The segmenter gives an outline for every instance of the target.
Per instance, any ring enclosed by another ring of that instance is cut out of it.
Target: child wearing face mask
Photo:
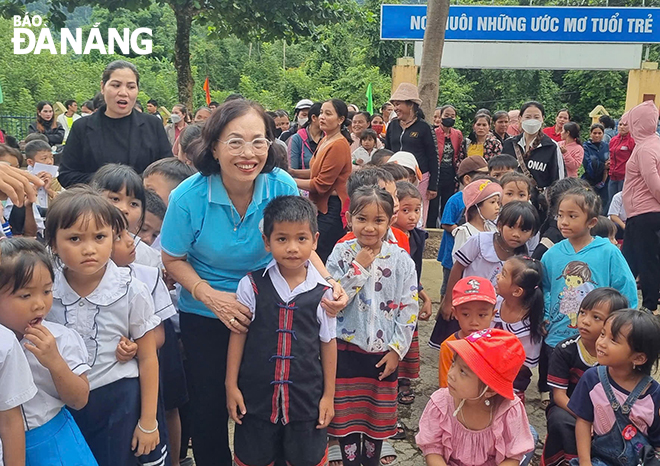
[[[522,105],[520,112],[520,125],[523,133],[503,141],[502,153],[514,156],[518,160],[520,172],[534,179],[537,189],[542,190],[549,186],[555,181],[566,177],[566,171],[562,154],[556,142],[543,133],[542,129],[545,112],[543,105],[538,102],[530,101]]]
[[[494,223],[500,211],[500,203],[502,192],[501,186],[497,183],[486,180],[478,180],[469,184],[463,191],[463,197],[465,204],[465,216],[466,222],[451,232],[454,237],[454,245],[452,253],[455,254],[467,241],[471,237],[481,232],[489,231],[493,232],[497,230]]]

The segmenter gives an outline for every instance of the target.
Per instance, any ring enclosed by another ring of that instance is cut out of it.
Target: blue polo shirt
[[[185,257],[202,279],[207,280],[214,289],[227,292],[235,292],[241,278],[251,271],[266,267],[272,258],[265,249],[260,229],[264,209],[270,200],[278,196],[299,194],[295,181],[285,171],[275,168],[272,172],[258,175],[256,179],[252,201],[242,222],[225,189],[220,175],[204,176],[197,173],[184,181],[170,194],[169,205],[161,228],[162,250],[174,257]],[[187,290],[183,289],[178,303],[181,311],[214,318],[214,314],[200,302],[194,299]]]
[[[441,220],[441,224],[458,225],[465,208],[462,191],[459,191],[450,197],[447,201],[444,208]],[[442,266],[450,270],[453,266],[452,252],[454,245],[454,238],[451,233],[443,232],[442,238],[437,260],[442,263]]]

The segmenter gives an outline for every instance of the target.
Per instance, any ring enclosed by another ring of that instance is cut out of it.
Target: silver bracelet
[[[152,430],[145,430],[141,425],[139,419],[138,422],[137,426],[143,433],[147,434],[151,434],[157,431],[158,429],[158,422],[156,419],[156,427]]]

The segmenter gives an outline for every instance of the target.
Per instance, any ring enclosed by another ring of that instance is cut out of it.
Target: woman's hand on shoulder
[[[244,306],[237,301],[235,293],[222,292],[214,289],[208,285],[198,287],[197,294],[201,297],[200,301],[220,319],[232,332],[239,333],[246,333],[251,322],[252,315],[248,308]]]

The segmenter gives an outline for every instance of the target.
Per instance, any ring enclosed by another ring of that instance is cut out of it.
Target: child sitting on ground
[[[309,261],[318,239],[316,210],[308,199],[296,196],[280,196],[270,202],[264,212],[263,237],[266,248],[274,257],[266,268],[250,273],[239,282],[236,299],[251,310],[252,320],[249,333],[231,333],[227,361],[227,404],[230,415],[235,422],[234,451],[236,464],[271,464],[280,458],[291,464],[324,464],[327,446],[327,428],[334,415],[335,376],[337,363],[336,319],[328,316],[320,304],[323,297],[332,299],[332,288]]]
[[[612,288],[603,287],[591,291],[582,302],[577,323],[579,336],[571,337],[559,343],[552,352],[548,372],[548,384],[552,390],[552,400],[546,411],[548,431],[541,461],[542,466],[559,466],[577,456],[577,448],[575,438],[575,415],[567,406],[578,382],[586,370],[597,365],[596,354],[596,343],[602,332],[604,323],[612,312],[628,307],[628,301],[621,293]]]
[[[452,291],[452,313],[459,325],[459,330],[447,338],[442,344],[440,349],[439,372],[439,387],[443,388],[447,387],[447,376],[454,359],[454,354],[450,347],[451,342],[465,338],[472,333],[490,328],[494,315],[497,299],[496,292],[490,281],[481,277],[470,276],[461,279],[454,287]]]

